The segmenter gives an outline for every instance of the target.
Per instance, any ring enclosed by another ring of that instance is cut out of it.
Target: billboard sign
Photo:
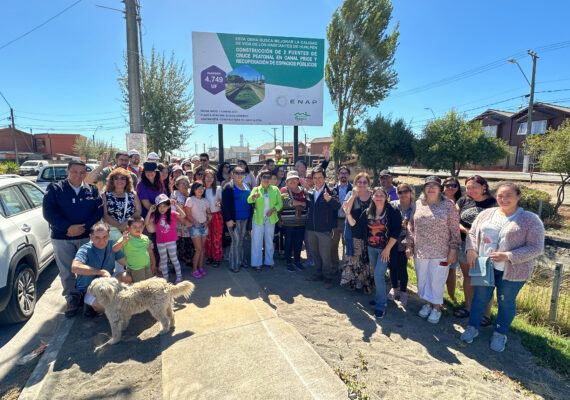
[[[319,39],[235,34],[192,32],[195,117],[197,124],[275,125],[288,125],[321,126],[323,117],[324,51],[324,39]]]

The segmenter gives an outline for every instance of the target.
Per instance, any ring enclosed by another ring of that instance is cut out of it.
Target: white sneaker
[[[392,301],[394,301],[398,293],[398,289],[392,288],[391,289],[387,295],[387,300]]]
[[[431,323],[436,324],[438,323],[441,317],[443,311],[433,308],[427,320]]]
[[[424,304],[418,313],[418,315],[422,318],[427,318],[430,314],[432,310],[432,306],[429,304]]]

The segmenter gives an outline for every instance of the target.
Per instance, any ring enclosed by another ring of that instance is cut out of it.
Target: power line
[[[99,119],[91,120],[57,120],[41,119],[29,117],[22,116],[18,114],[18,118],[21,119],[46,122],[67,123],[75,123],[92,122],[107,121],[120,119],[124,119],[124,117],[116,117]]]
[[[40,115],[62,117],[76,117],[85,116],[106,115],[119,114],[123,115],[125,113],[118,111],[109,111],[96,113],[92,113],[66,114],[45,113],[39,112],[27,111],[23,111],[18,109],[18,114],[36,115]]]
[[[395,93],[391,98],[396,98],[418,93],[432,89],[460,80],[465,79],[484,72],[500,67],[509,63],[508,59],[512,59],[526,55],[526,51],[521,51],[504,58],[499,59],[489,63],[445,78],[397,93]],[[538,47],[535,50],[542,52],[547,52],[561,49],[562,48],[570,46],[570,41],[565,41]]]
[[[77,1],[64,9],[52,17],[23,34],[0,46],[0,50],[1,50],[13,43],[23,38],[33,32],[42,27],[51,21],[64,13],[75,6],[83,0],[77,0]]]

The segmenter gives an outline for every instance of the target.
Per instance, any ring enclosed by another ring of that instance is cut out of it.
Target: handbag
[[[469,275],[471,279],[471,286],[495,286],[494,273],[494,269],[492,260],[488,257],[478,257],[474,267],[469,269]]]

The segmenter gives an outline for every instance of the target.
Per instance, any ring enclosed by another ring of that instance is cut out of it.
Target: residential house
[[[483,129],[491,136],[503,139],[509,146],[509,156],[505,159],[497,163],[497,167],[508,169],[522,169],[524,157],[524,149],[523,145],[526,138],[527,130],[528,108],[525,108],[515,113],[511,113],[497,110],[488,110],[473,119],[482,121]],[[531,134],[543,134],[550,128],[555,129],[560,126],[565,119],[570,118],[570,108],[546,103],[536,102],[533,107]]]
[[[14,136],[15,136],[20,159],[24,160],[30,158],[39,159],[37,158],[56,159],[66,159],[76,154],[74,153],[73,146],[80,135],[76,134],[61,134],[53,133],[32,134],[16,129],[12,132],[12,128],[0,128],[0,159],[15,159],[15,155]]]
[[[331,137],[324,137],[320,138],[316,138],[310,141],[310,154],[314,156],[317,155],[323,155],[325,150],[324,151],[325,148],[330,149],[331,146],[333,142],[333,138]]]

